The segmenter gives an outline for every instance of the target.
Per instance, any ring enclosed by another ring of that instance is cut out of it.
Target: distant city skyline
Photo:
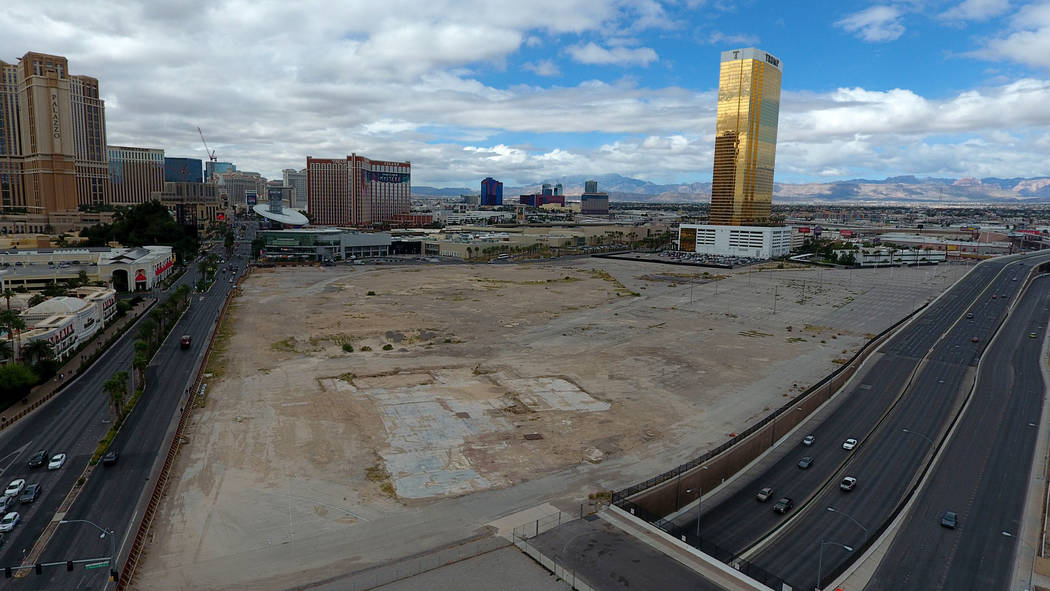
[[[354,152],[412,161],[414,184],[441,187],[475,187],[488,175],[512,186],[575,175],[620,174],[661,184],[711,181],[719,55],[724,50],[752,46],[768,49],[788,65],[782,90],[776,182],[796,183],[908,175],[942,177],[1039,177],[1050,173],[1045,156],[1050,148],[1050,1],[965,0],[889,1],[879,4],[844,4],[823,0],[789,7],[773,2],[539,0],[507,9],[505,3],[414,2],[325,4],[261,2],[250,6],[216,3],[195,9],[142,2],[129,7],[54,1],[46,4],[15,0],[0,13],[0,58],[10,63],[29,51],[66,56],[76,69],[98,79],[110,145],[164,149],[166,156],[207,159],[197,125],[220,160],[277,180],[285,168],[304,169],[307,156],[337,159]]]

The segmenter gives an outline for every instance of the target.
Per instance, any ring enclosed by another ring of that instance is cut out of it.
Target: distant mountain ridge
[[[872,179],[854,179],[824,183],[774,183],[773,203],[935,204],[1016,203],[1050,203],[1050,177],[1016,178],[923,178],[907,175],[878,180]],[[539,192],[543,183],[562,184],[564,194],[571,197],[582,194],[585,180],[598,180],[598,190],[609,194],[612,201],[660,202],[709,202],[711,183],[658,184],[616,174],[591,176],[579,175],[544,180],[535,184],[504,188],[504,201],[516,200],[517,195]],[[413,195],[443,197],[478,193],[477,189],[412,187]]]

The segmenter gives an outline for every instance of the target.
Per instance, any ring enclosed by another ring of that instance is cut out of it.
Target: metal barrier
[[[584,515],[582,505],[580,514],[559,511],[529,522],[514,528],[512,535],[513,544],[543,567],[578,591],[599,591],[577,575],[574,569],[564,566],[546,555],[527,540],[566,523],[580,518]]]

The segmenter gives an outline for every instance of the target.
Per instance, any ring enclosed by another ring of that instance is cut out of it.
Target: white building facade
[[[681,224],[679,227],[678,250],[712,255],[746,257],[768,259],[788,255],[791,247],[791,228],[785,227],[712,225],[708,224]]]

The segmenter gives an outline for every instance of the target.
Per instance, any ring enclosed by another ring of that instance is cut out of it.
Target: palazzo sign
[[[61,128],[59,112],[58,97],[57,91],[52,90],[50,98],[50,111],[53,139],[61,139]]]

